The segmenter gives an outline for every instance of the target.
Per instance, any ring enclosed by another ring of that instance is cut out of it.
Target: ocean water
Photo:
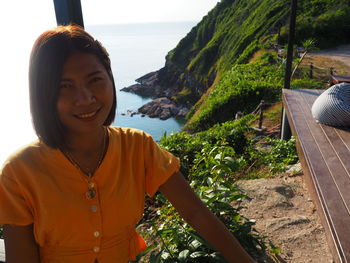
[[[136,79],[148,73],[159,69],[164,66],[167,53],[176,46],[179,41],[188,33],[195,24],[195,22],[177,22],[175,23],[157,23],[135,24],[109,25],[104,25],[86,26],[86,30],[99,40],[106,48],[110,55],[112,64],[112,69],[115,80],[117,92],[117,114],[116,119],[113,125],[136,128],[141,129],[150,134],[157,142],[165,132],[169,134],[173,132],[178,131],[183,127],[184,121],[179,119],[171,118],[167,120],[161,120],[157,118],[141,117],[141,115],[136,115],[132,116],[125,114],[128,110],[135,111],[144,104],[152,100],[149,98],[143,98],[137,95],[120,91],[124,87],[134,84]]]

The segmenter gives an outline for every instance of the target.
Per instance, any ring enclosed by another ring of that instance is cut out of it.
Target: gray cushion
[[[312,114],[315,119],[319,122],[327,125],[334,126],[350,126],[350,83],[341,83],[331,87],[321,94],[315,101],[312,107]]]

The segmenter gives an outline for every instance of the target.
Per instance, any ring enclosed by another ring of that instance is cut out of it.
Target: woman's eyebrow
[[[95,71],[86,75],[87,78],[97,74],[99,74],[103,72],[99,70],[97,71]]]
[[[88,78],[94,75],[102,73],[104,73],[100,70],[96,71],[90,73],[86,75],[86,78]],[[74,79],[68,78],[61,78],[60,81],[71,81]]]

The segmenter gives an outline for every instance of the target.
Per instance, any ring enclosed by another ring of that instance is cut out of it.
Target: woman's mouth
[[[98,112],[99,112],[99,108],[98,110],[91,112],[83,113],[74,115],[78,118],[82,120],[90,120],[94,119]]]

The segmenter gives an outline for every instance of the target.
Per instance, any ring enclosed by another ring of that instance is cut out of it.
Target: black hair
[[[100,61],[105,68],[113,84],[114,95],[112,107],[104,123],[105,126],[111,125],[115,117],[116,107],[116,91],[108,52],[104,47],[81,27],[74,25],[69,25],[65,26],[59,26],[40,35],[34,44],[30,57],[29,72],[29,84],[30,106],[34,130],[41,141],[53,148],[58,148],[64,145],[65,137],[65,132],[62,124],[59,119],[57,109],[57,104],[60,81],[65,61],[73,54],[77,52],[82,52],[95,55]]]

